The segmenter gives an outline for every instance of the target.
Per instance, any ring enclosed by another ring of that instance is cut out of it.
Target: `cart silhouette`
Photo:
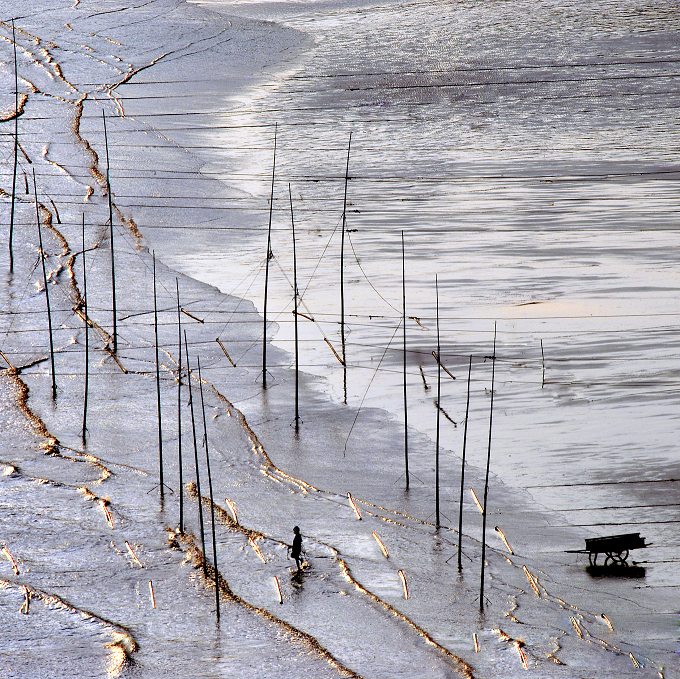
[[[639,533],[630,533],[617,535],[585,539],[585,549],[575,550],[565,550],[570,553],[588,554],[590,566],[595,567],[629,567],[628,557],[631,550],[648,547],[649,545]],[[604,554],[604,564],[598,564],[598,558]]]

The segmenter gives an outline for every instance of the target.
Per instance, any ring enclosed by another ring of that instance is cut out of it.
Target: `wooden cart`
[[[570,553],[579,553],[588,554],[590,565],[594,567],[603,565],[598,563],[598,558],[604,554],[604,567],[612,567],[629,566],[627,560],[631,550],[643,548],[649,546],[645,541],[645,537],[641,537],[639,533],[624,534],[595,538],[585,539],[585,549],[577,550],[566,550]]]

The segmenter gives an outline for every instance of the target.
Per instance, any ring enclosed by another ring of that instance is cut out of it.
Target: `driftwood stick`
[[[342,366],[342,359],[341,357],[333,346],[329,339],[326,337],[324,337],[324,340],[327,345],[330,349],[335,357]],[[298,314],[301,315],[303,314]]]
[[[427,382],[425,376],[422,366],[423,365],[419,365],[419,369],[421,377],[423,382],[424,390],[427,391],[431,388],[430,387]]]
[[[222,350],[222,351],[230,363],[233,367],[236,367],[236,364],[231,357],[224,344],[220,339],[221,338],[216,338],[216,341]]]
[[[408,600],[409,598],[409,591],[407,582],[404,571],[401,568],[397,571],[401,581],[403,594],[403,599]]]
[[[58,224],[62,224],[57,206],[53,199],[51,197],[49,198],[51,206],[53,207],[55,216]]]
[[[17,369],[12,363],[7,356],[1,349],[0,352],[0,357],[4,360],[6,364],[8,369],[12,371],[16,371]]]
[[[441,362],[441,358],[436,351],[431,351],[432,355],[435,360],[439,363],[442,370],[450,377],[454,380],[456,379],[455,377],[449,369]]]
[[[315,321],[314,317],[311,316],[298,310],[295,314],[310,321],[315,322]]]
[[[204,324],[205,322],[204,320],[200,318],[188,311],[184,308],[181,308],[181,312],[193,320],[201,324]]]

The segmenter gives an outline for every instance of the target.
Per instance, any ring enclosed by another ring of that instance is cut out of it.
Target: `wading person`
[[[293,530],[294,532],[294,536],[291,551],[291,557],[295,560],[298,572],[301,570],[302,537],[301,536],[299,527],[295,526]]]

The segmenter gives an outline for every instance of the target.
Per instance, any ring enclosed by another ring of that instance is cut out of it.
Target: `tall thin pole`
[[[207,560],[205,544],[205,536],[204,521],[202,505],[202,497],[200,481],[200,472],[196,431],[194,406],[192,388],[192,383],[186,330],[184,330],[184,344],[188,378],[189,396],[189,401],[191,417],[193,440],[195,466],[196,484],[198,496],[198,505],[199,523],[202,551],[204,556],[203,561],[203,571],[205,576],[207,576]]]
[[[110,171],[109,152],[105,113],[103,109],[102,112],[105,141],[106,163],[106,176],[109,212],[110,238],[111,262],[112,298],[113,347],[113,353],[117,352],[117,316],[116,293],[115,263],[113,218],[111,188],[110,181]]]
[[[437,397],[436,420],[436,444],[435,467],[435,483],[436,527],[440,528],[440,437],[441,385],[441,366],[440,343],[439,312],[438,276],[435,277],[436,289],[436,318],[437,340],[437,369],[438,373],[437,380]]]
[[[540,343],[542,360],[542,388],[544,388],[545,382],[545,359],[544,352],[543,341],[544,340],[540,339]]]
[[[299,351],[298,328],[298,296],[297,273],[296,247],[295,232],[295,226],[292,199],[291,186],[289,182],[289,195],[291,215],[293,254],[294,282],[294,327],[295,339],[294,343],[295,349],[295,425],[296,431],[299,427],[300,420],[299,413]]]
[[[216,605],[216,615],[218,622],[220,619],[219,577],[218,570],[216,536],[216,530],[214,508],[214,500],[209,451],[207,429],[204,399],[202,385],[202,377],[201,372],[200,357],[197,356],[200,394],[206,460],[206,466],[208,478],[211,516],[212,536],[213,562]]]
[[[18,157],[18,72],[16,42],[14,19],[12,19],[12,32],[14,56],[15,112],[14,127],[14,136],[13,173],[11,203],[9,241],[9,266],[10,272],[13,271],[13,237],[15,210],[15,203]]]
[[[468,425],[470,398],[471,369],[472,367],[472,355],[469,356],[469,366],[467,384],[467,392],[466,409],[464,431],[460,484],[459,511],[458,538],[458,571],[462,570],[462,536],[463,514],[463,498],[466,454],[466,446]]]
[[[496,345],[496,323],[494,323],[494,336],[492,362],[492,370],[491,393],[489,422],[488,443],[485,483],[484,491],[483,514],[482,541],[481,569],[480,582],[480,610],[484,610],[484,592],[486,537],[487,509],[490,461],[491,451],[494,395],[495,375]]]
[[[349,169],[349,165],[352,133],[350,132],[348,145],[345,176],[342,220],[341,241],[340,276],[341,328],[342,361],[343,365],[343,384],[344,402],[347,403],[347,370],[346,351],[345,328],[345,304],[344,281],[344,257],[346,222],[347,196],[348,189]]]
[[[407,350],[406,327],[406,295],[405,272],[405,258],[404,233],[402,229],[401,234],[402,258],[402,295],[403,311],[402,315],[403,337],[403,393],[404,415],[404,445],[405,467],[405,486],[408,491],[410,485],[409,468],[408,443],[408,414],[407,391]]]
[[[159,463],[159,474],[160,496],[164,498],[164,480],[163,457],[162,422],[161,392],[160,385],[159,339],[158,332],[157,284],[156,277],[156,267],[155,252],[152,252],[153,268],[153,288],[154,310],[154,326],[155,348],[155,362],[157,405],[158,443]]]
[[[83,304],[85,329],[85,365],[84,388],[83,416],[82,429],[82,443],[84,447],[86,443],[87,423],[88,398],[89,392],[89,334],[88,319],[87,287],[86,249],[85,246],[85,218],[83,212],[82,217],[82,254],[83,276]]]
[[[178,380],[177,403],[178,433],[178,454],[179,476],[179,524],[180,532],[184,532],[183,471],[182,448],[182,419],[181,415],[182,359],[182,334],[179,285],[177,277],[176,280],[177,304],[178,340]]]
[[[272,256],[271,245],[271,235],[273,212],[273,201],[276,163],[277,133],[278,126],[276,122],[275,130],[273,160],[270,199],[269,219],[265,271],[264,300],[263,337],[262,372],[263,388],[267,388],[267,319],[268,297],[269,267],[269,263]]]
[[[35,169],[33,169],[33,181],[35,208],[39,239],[39,254],[42,266],[43,280],[45,290],[48,321],[50,355],[52,378],[52,399],[56,400],[57,390],[55,368],[53,338],[53,331],[49,290],[46,272],[45,257],[43,248],[43,244],[37,196]]]

